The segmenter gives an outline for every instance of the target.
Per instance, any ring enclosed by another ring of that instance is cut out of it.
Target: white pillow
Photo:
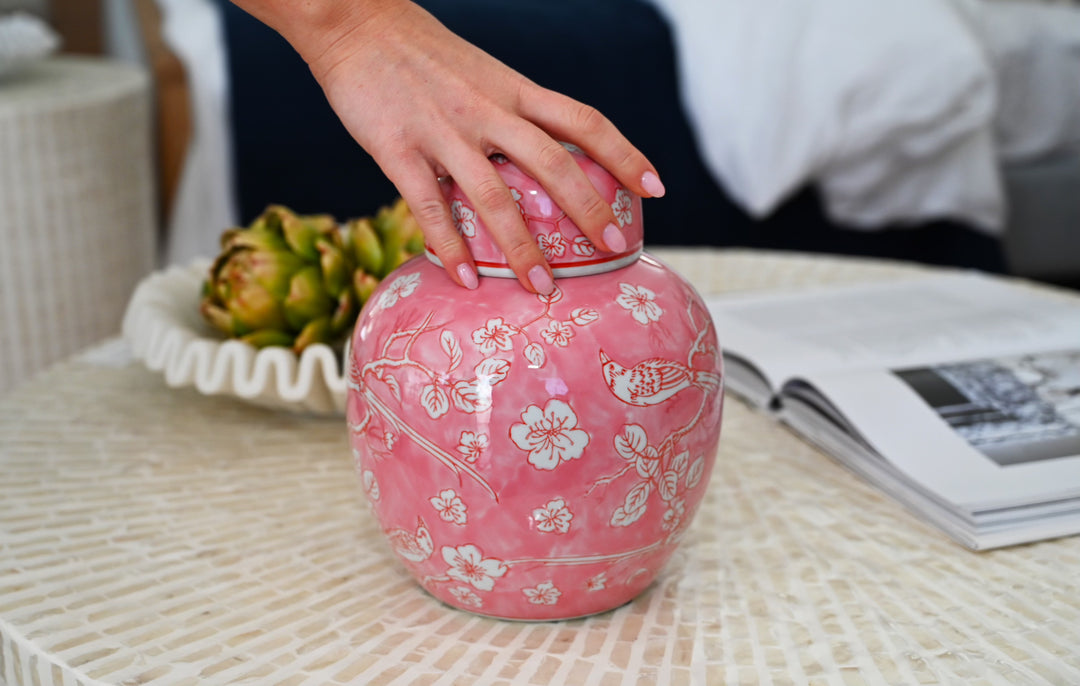
[[[1011,162],[1023,162],[1061,151],[1080,149],[1080,6],[1057,5],[1015,0],[986,2],[978,24],[998,77],[999,105],[994,125],[1000,159]]]
[[[1002,222],[1001,187],[997,180],[991,139],[980,133],[989,126],[995,107],[995,77],[980,45],[957,7],[945,0],[654,0],[672,22],[686,107],[708,167],[739,203],[756,217],[767,215],[788,196],[809,182],[821,182],[829,210],[839,221],[867,225],[953,215],[994,228]],[[921,166],[951,187],[937,189],[933,202],[922,206],[909,178],[900,199],[889,196],[892,179],[918,173]],[[970,178],[972,167],[985,164],[991,167]]]

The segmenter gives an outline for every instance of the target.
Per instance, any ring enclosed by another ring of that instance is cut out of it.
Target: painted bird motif
[[[414,562],[421,562],[428,559],[433,551],[433,541],[424,521],[421,517],[418,517],[418,526],[415,533],[404,529],[396,528],[387,532],[388,540],[396,553],[407,560]]]
[[[679,362],[657,358],[653,358],[642,361],[630,368],[625,367],[612,359],[601,350],[599,354],[605,381],[613,394],[625,403],[637,406],[655,405],[665,401],[686,388],[695,386],[706,391],[714,391],[720,387],[720,376],[713,372],[692,369]]]

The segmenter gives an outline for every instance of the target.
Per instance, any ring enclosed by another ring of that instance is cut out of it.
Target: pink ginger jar
[[[444,187],[456,224],[472,250],[481,275],[479,288],[470,292],[451,282],[433,256],[414,258],[386,278],[366,305],[352,339],[347,420],[356,465],[370,504],[396,556],[425,590],[448,605],[483,615],[516,620],[561,620],[607,611],[630,601],[650,584],[676,548],[706,492],[719,439],[722,404],[722,364],[713,324],[704,302],[688,282],[642,250],[641,200],[574,148],[575,159],[614,210],[627,238],[628,250],[614,255],[593,246],[536,182],[502,157],[494,160],[556,275],[557,291],[546,297],[522,289],[464,194],[451,183]]]

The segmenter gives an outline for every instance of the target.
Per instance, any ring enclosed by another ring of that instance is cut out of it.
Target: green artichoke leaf
[[[298,271],[291,279],[289,292],[283,303],[285,317],[292,330],[302,330],[310,321],[323,317],[328,318],[334,306],[333,302],[323,286],[323,282],[319,267],[315,266],[309,266]]]
[[[346,333],[352,326],[355,323],[359,310],[357,299],[353,292],[352,288],[348,288],[343,293],[339,299],[330,321],[332,333],[336,336]]]
[[[288,245],[293,251],[309,264],[319,262],[319,253],[316,247],[316,240],[323,234],[311,224],[294,214],[290,213],[281,217],[283,234]]]
[[[231,246],[236,234],[247,229],[237,227],[226,229],[220,236],[219,243],[221,250],[226,250]]]
[[[380,282],[378,278],[371,274],[366,273],[359,269],[354,272],[353,278],[355,291],[360,305],[364,305],[368,300],[375,289],[376,289]]]
[[[232,315],[224,308],[218,305],[208,298],[205,298],[200,305],[200,311],[203,316],[212,326],[228,336],[232,336],[236,333],[234,320]]]
[[[425,241],[422,231],[417,231],[406,240],[405,247],[406,252],[411,255],[415,255],[421,253],[425,250]]]
[[[204,286],[204,292],[208,291],[215,294],[219,297],[221,292],[220,286],[223,279],[223,274],[229,267],[231,261],[242,248],[236,247],[229,247],[220,252],[211,265],[209,271],[209,280]]]
[[[287,251],[289,247],[285,240],[280,227],[280,221],[276,220],[277,215],[269,209],[246,228],[233,228],[223,233],[221,239],[223,251],[227,251],[234,248],[249,248],[254,249]]]
[[[287,332],[276,330],[265,329],[258,331],[239,337],[240,340],[259,348],[274,346],[292,347],[295,338]]]
[[[315,215],[305,215],[300,218],[321,234],[328,235],[334,235],[338,234],[338,222],[331,214],[317,214]]]
[[[315,245],[320,255],[320,264],[322,271],[324,283],[327,292],[331,297],[338,298],[350,285],[350,278],[353,267],[342,249],[326,238],[321,238],[316,241]]]
[[[394,230],[394,226],[389,217],[384,216],[382,221],[377,221],[376,225],[383,247],[385,257],[381,269],[374,273],[382,279],[404,261],[403,251],[405,241],[403,236],[398,232]]]
[[[369,218],[360,218],[350,221],[347,225],[347,241],[357,263],[364,271],[373,274],[379,273],[385,261],[385,254],[382,243]]]
[[[333,340],[330,317],[323,317],[311,321],[305,326],[296,337],[293,343],[293,350],[298,354],[310,345],[318,343],[332,344]]]
[[[264,329],[286,329],[287,323],[280,300],[276,298],[249,275],[241,271],[237,271],[241,276],[231,281],[229,296],[223,303],[234,320],[234,334],[241,335]]]
[[[422,230],[403,198],[399,198],[392,206],[381,208],[374,218],[374,225],[383,245],[383,249],[386,256],[381,269],[376,273],[380,278],[384,277],[414,255],[422,251],[424,247]]]
[[[276,250],[250,250],[237,257],[242,267],[261,285],[280,301],[286,298],[290,290],[292,277],[299,271],[305,267],[305,263],[299,257],[288,251]]]

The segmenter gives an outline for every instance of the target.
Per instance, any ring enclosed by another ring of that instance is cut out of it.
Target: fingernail
[[[602,235],[603,241],[610,252],[623,252],[627,246],[624,236],[615,224],[609,223],[605,228]]]
[[[548,295],[553,292],[555,287],[553,279],[545,269],[541,265],[536,265],[528,271],[527,276],[529,281],[533,287],[539,294]]]
[[[646,171],[641,178],[641,185],[651,197],[662,197],[666,191],[664,186],[656,174],[650,171]]]
[[[458,265],[456,270],[462,284],[469,290],[475,290],[478,286],[478,280],[476,272],[467,264],[463,263]]]

